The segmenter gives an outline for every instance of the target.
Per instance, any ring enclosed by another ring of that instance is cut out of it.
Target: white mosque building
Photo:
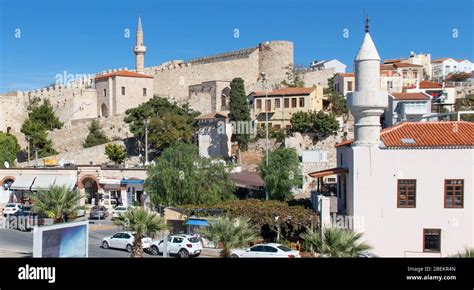
[[[333,174],[338,174],[338,213],[363,222],[355,223],[354,231],[363,232],[363,239],[373,247],[373,253],[383,257],[442,257],[454,255],[466,247],[474,247],[473,181],[474,173],[474,124],[467,122],[406,122],[381,130],[380,117],[387,106],[387,93],[380,91],[380,57],[369,33],[367,24],[364,39],[355,60],[355,90],[348,98],[348,104],[355,119],[354,133],[356,138],[337,144],[337,168],[311,173],[310,176],[320,178]]]

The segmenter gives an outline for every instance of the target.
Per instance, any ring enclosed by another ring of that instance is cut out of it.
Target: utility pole
[[[27,148],[28,154],[27,152],[28,166],[29,168],[30,164],[30,141],[31,137],[30,136],[26,136],[27,141],[28,145],[27,143]]]
[[[39,148],[35,147],[35,167],[38,167],[38,149]]]
[[[267,104],[268,94],[266,88],[266,81],[265,72],[261,72],[262,82],[262,88],[265,93],[265,100],[264,104],[266,119],[265,125],[266,133],[266,168],[265,187],[266,200],[268,200],[268,189],[266,179],[267,181],[269,158],[268,154],[269,150],[269,144],[268,123],[268,107],[267,109],[268,102]]]
[[[145,121],[145,163],[143,164],[148,165],[148,118],[145,118],[144,123]]]

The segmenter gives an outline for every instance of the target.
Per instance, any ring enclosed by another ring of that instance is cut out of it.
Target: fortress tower
[[[144,45],[144,40],[142,26],[141,22],[141,18],[139,16],[138,21],[136,35],[136,46],[134,47],[135,59],[135,66],[136,72],[141,73],[145,72],[144,71],[144,56],[146,52],[146,48]]]
[[[368,19],[366,19],[365,36],[361,46],[355,59],[354,67],[355,69],[355,91],[348,96],[348,105],[355,118],[354,132],[355,138],[354,146],[378,146],[380,143],[380,131],[381,129],[380,118],[388,104],[388,98],[387,93],[382,92],[380,88],[380,58],[374,43],[369,33]]]

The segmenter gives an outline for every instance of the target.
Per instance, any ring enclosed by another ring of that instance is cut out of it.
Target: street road
[[[32,256],[33,246],[33,232],[24,232],[17,230],[0,228],[0,253],[3,253],[3,257],[10,256],[6,253],[11,252],[15,253],[15,256],[20,253],[26,256]],[[105,249],[101,248],[102,240],[105,236],[110,236],[119,230],[118,228],[114,228],[109,220],[101,221],[101,226],[97,227],[91,224],[89,232],[89,257],[130,257],[130,254],[124,250],[114,249]],[[144,257],[162,257],[160,256],[153,256],[146,253],[145,252]]]

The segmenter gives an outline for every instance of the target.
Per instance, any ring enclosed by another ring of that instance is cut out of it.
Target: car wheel
[[[189,252],[187,250],[183,249],[178,252],[178,256],[181,258],[189,258]]]
[[[154,246],[151,246],[150,248],[150,252],[151,254],[157,256],[155,255],[159,255],[159,251],[158,247]]]
[[[109,246],[108,242],[104,241],[102,244],[102,248],[107,249],[109,248]]]
[[[233,254],[229,257],[234,258],[239,258],[239,256],[235,254]]]
[[[130,253],[132,252],[132,247],[130,244],[126,246],[126,251]]]

